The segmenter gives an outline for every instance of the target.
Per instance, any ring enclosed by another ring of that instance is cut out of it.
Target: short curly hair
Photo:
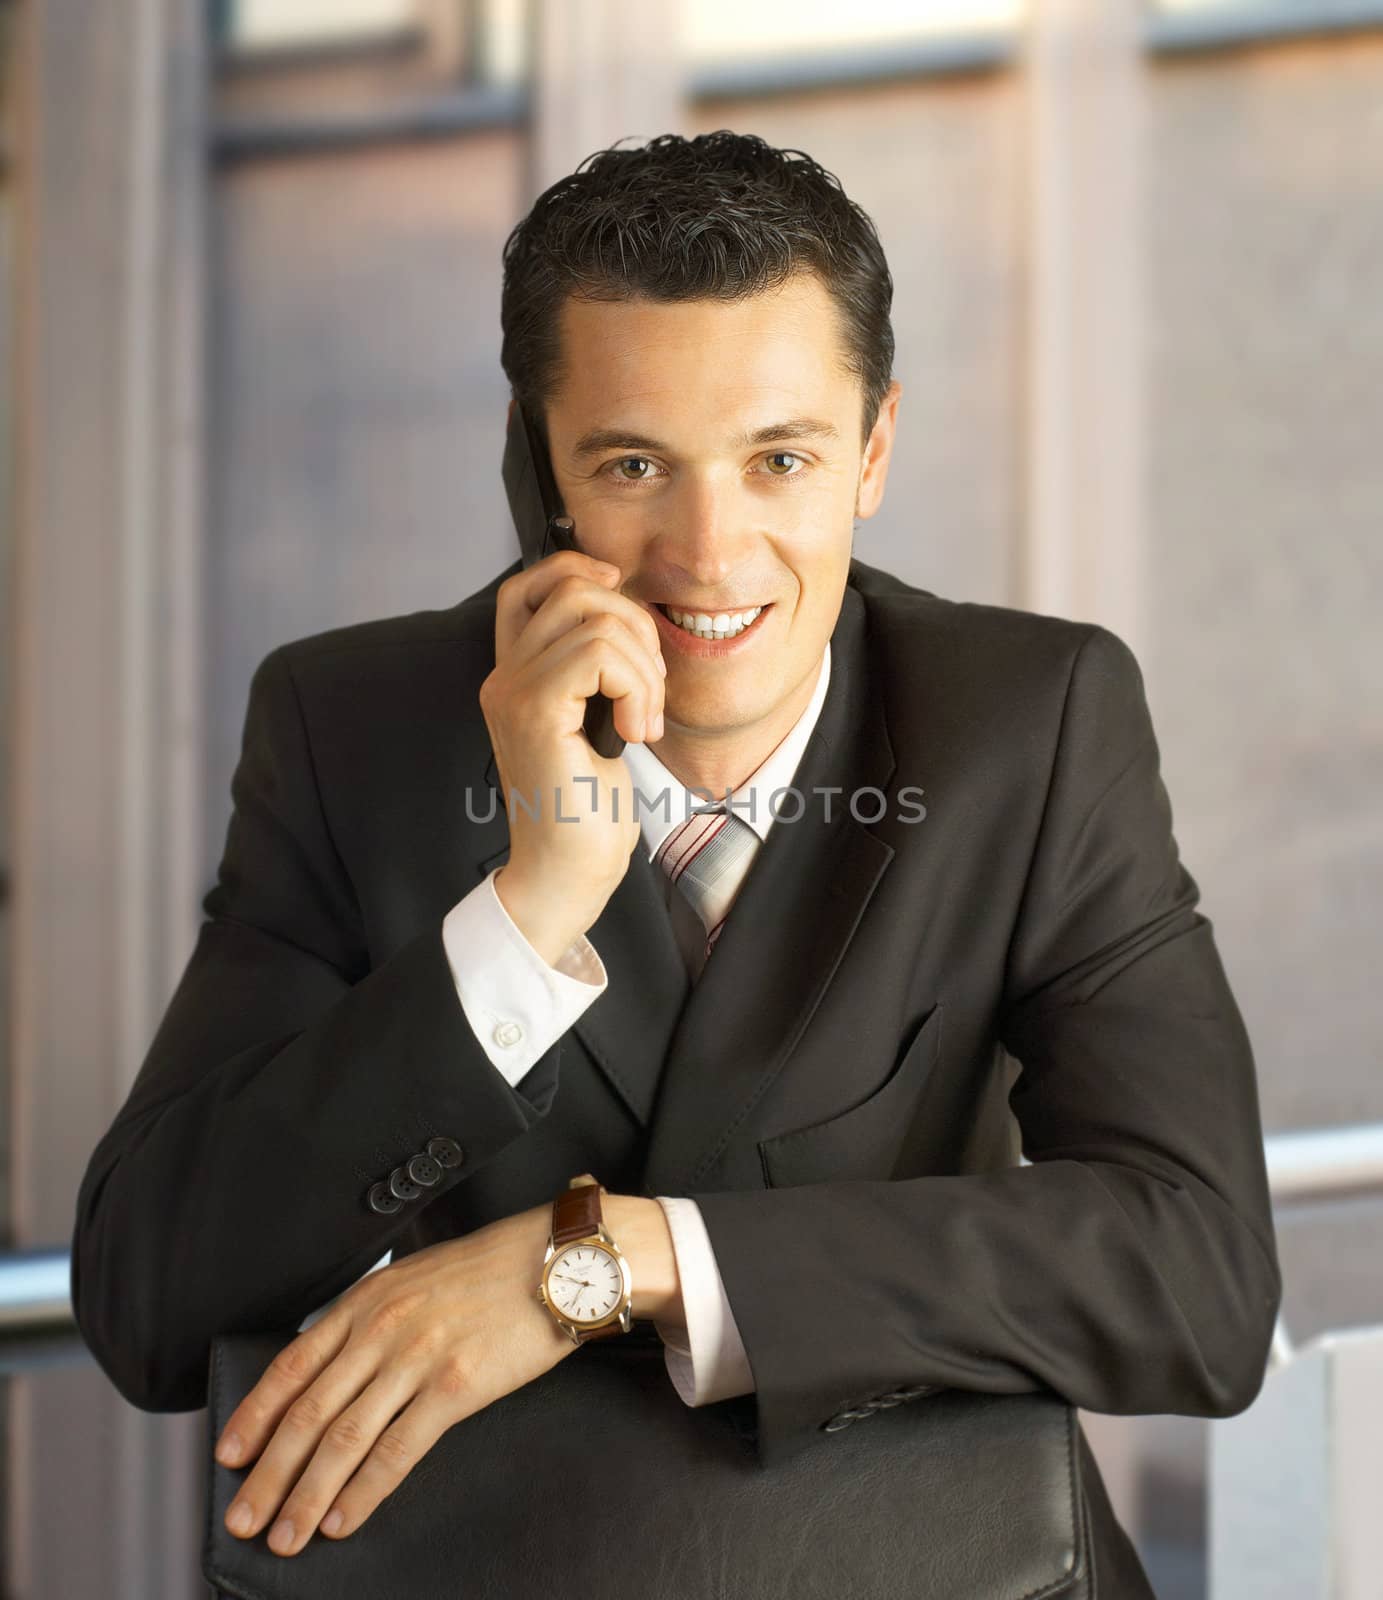
[[[801,270],[815,271],[839,308],[844,368],[858,379],[862,393],[862,445],[867,442],[892,379],[894,340],[891,323],[892,279],[873,221],[842,189],[837,178],[799,150],[774,148],[757,136],[722,129],[688,139],[676,134],[659,135],[640,148],[599,150],[541,194],[505,241],[501,310],[501,362],[514,396],[546,438],[545,407],[563,377],[558,320],[566,296],[613,302],[641,297],[667,302],[709,298],[733,301],[776,287]]]

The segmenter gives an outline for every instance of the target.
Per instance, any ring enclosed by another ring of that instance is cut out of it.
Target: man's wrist
[[[593,922],[595,917],[581,927],[561,917],[562,906],[549,895],[533,895],[506,865],[497,871],[493,880],[494,891],[505,912],[532,948],[552,967],[557,967],[562,957]]]
[[[674,1245],[664,1210],[655,1198],[607,1193],[601,1197],[602,1213],[607,1228],[629,1262],[633,1284],[633,1317],[685,1327],[685,1316]]]

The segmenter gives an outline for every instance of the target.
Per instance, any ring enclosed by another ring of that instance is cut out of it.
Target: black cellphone
[[[546,446],[522,406],[515,402],[507,426],[502,474],[525,568],[559,549],[576,549],[573,520],[564,512],[556,487]],[[599,692],[588,699],[583,731],[596,752],[607,759],[619,757],[626,743],[615,729],[613,701]]]

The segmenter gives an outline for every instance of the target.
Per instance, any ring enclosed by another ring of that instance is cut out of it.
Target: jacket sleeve
[[[1262,1385],[1281,1291],[1251,1047],[1190,875],[1180,862],[1141,675],[1126,644],[1095,626],[1074,653],[1042,817],[1009,946],[996,1032],[1022,1068],[1009,1096],[1030,1165],[986,1173],[820,1183],[793,1188],[697,1194],[756,1381],[760,1462],[768,1466],[810,1444],[839,1412],[949,1387],[1001,1393],[1048,1389],[1093,1412],[1230,1416],[1248,1407]]]
[[[490,1062],[459,1003],[438,920],[372,968],[354,892],[325,823],[288,651],[284,645],[263,658],[252,679],[223,855],[192,953],[123,1106],[90,1158],[77,1195],[71,1258],[71,1292],[78,1329],[103,1370],[132,1405],[156,1412],[204,1406],[211,1339],[216,1335],[292,1326],[365,1273],[416,1213],[480,1168],[547,1114],[556,1090],[560,1041],[549,1047],[517,1089]],[[440,1136],[461,1152],[422,1195],[383,1215],[369,1204],[370,1189]]]
[[[490,1061],[517,1088],[543,1052],[608,985],[604,967],[593,947],[583,935],[554,969],[534,948],[510,919],[494,888],[495,869],[448,912],[442,923],[443,940],[460,1003]],[[691,1407],[752,1388],[739,1340],[705,1231],[692,1201],[659,1197],[669,1221],[683,1295],[686,1332],[675,1326],[654,1325],[664,1343],[667,1372],[680,1398]],[[309,1313],[299,1325],[299,1332],[315,1324],[345,1289]],[[518,1021],[521,1037],[504,1045],[498,1023]],[[386,1251],[360,1278],[390,1263],[391,1252]]]

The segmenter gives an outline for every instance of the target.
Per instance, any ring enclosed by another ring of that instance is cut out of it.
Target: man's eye
[[[648,458],[630,455],[611,463],[609,467],[618,483],[631,484],[649,481],[655,476],[654,464]],[[767,463],[784,460],[797,465],[786,470],[777,470],[770,465],[768,475],[781,478],[800,476],[805,469],[805,458],[792,451],[774,451],[764,458]],[[632,464],[648,469],[631,476],[625,475],[623,469]]]

